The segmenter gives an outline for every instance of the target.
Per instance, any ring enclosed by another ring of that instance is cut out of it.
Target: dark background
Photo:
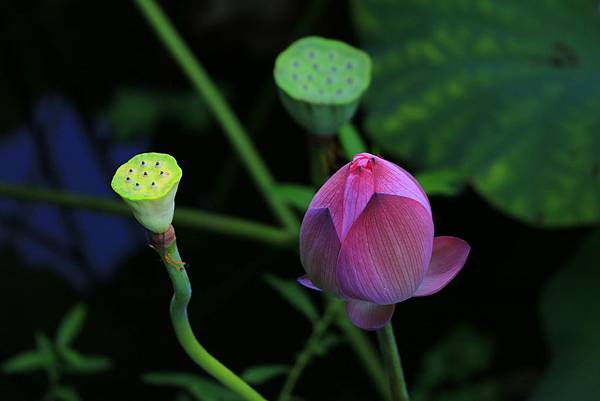
[[[524,400],[539,381],[550,355],[542,332],[538,301],[543,284],[572,256],[586,229],[554,230],[533,228],[501,215],[468,188],[456,198],[432,197],[437,235],[455,235],[468,240],[473,250],[459,278],[436,296],[410,300],[397,306],[394,322],[409,384],[414,381],[424,353],[454,328],[466,324],[493,341],[493,362],[481,375],[498,383],[504,400]],[[129,399],[161,400],[174,398],[175,390],[142,384],[140,374],[160,370],[199,371],[180,349],[170,326],[168,313],[171,285],[157,256],[143,244],[144,231],[131,223],[136,239],[128,255],[107,278],[92,273],[84,286],[74,286],[51,267],[30,267],[9,241],[1,246],[2,274],[0,281],[0,361],[32,346],[34,332],[53,333],[63,314],[79,301],[89,306],[89,317],[77,344],[79,349],[112,357],[114,369],[97,376],[65,379],[76,387],[84,400]],[[6,138],[17,125],[28,124],[39,97],[55,93],[69,100],[85,124],[91,125],[120,87],[135,87],[163,91],[187,91],[191,87],[131,2],[9,1],[0,4],[0,36],[1,126]],[[308,33],[337,38],[358,46],[346,2],[331,1],[316,5],[301,1],[161,1],[164,9],[214,79],[222,87],[241,120],[249,126],[253,140],[278,180],[310,184],[307,134],[293,122],[277,100],[271,73],[275,56],[299,35]],[[178,229],[179,247],[189,267],[194,293],[190,310],[192,324],[204,346],[235,371],[257,363],[290,363],[311,331],[309,323],[285,302],[262,279],[266,271],[290,280],[303,273],[295,249],[273,249],[264,244],[194,230]],[[178,204],[218,211],[274,223],[272,216],[213,119],[201,132],[192,134],[175,119],[163,118],[150,134],[147,149],[174,154],[185,173],[177,196]],[[376,400],[376,394],[348,345],[340,344],[325,357],[315,359],[299,383],[297,393],[309,400]],[[0,376],[0,393],[5,400],[41,399],[47,386],[44,374]],[[264,387],[265,394],[273,399],[282,381],[277,380]],[[0,225],[9,232],[19,223],[6,218]],[[100,249],[110,232],[100,232],[96,243]],[[361,113],[354,121],[361,126]],[[403,160],[393,160],[409,169]]]

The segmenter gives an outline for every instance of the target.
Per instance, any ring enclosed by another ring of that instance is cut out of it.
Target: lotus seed
[[[157,184],[154,182],[152,182],[151,185],[153,187]]]
[[[145,166],[146,164],[146,162],[145,161],[141,161],[141,166]]]
[[[133,173],[133,169],[129,169],[128,171],[129,173]]]
[[[327,78],[326,81],[327,84],[331,84],[332,83],[332,79],[331,78]]]
[[[333,60],[334,56],[334,54],[330,52],[330,53],[328,54],[329,60]]]
[[[141,185],[139,183],[135,183],[135,186],[138,187]]]
[[[353,64],[349,62],[349,63],[346,64],[346,69],[351,70],[353,68]]]
[[[158,160],[155,164],[156,167],[159,167],[160,166],[160,162]]]
[[[312,75],[308,75],[307,78],[309,81],[312,81],[313,79]]]
[[[126,177],[126,181],[128,182],[132,179],[130,177]]]
[[[340,95],[344,92],[340,89],[339,89],[336,91],[336,95]]]
[[[353,82],[352,78],[348,78],[347,81],[348,84],[352,84]]]
[[[160,175],[163,176],[164,175],[164,171],[160,171]]]
[[[295,81],[296,80],[298,79],[298,75],[294,73],[293,75],[292,73],[292,77]]]
[[[316,64],[311,65],[313,66],[313,69],[318,70],[319,69],[319,65],[315,63]]]
[[[299,63],[298,62],[294,62],[293,65],[294,68],[298,68],[299,67]]]
[[[148,174],[145,170],[143,174],[145,176],[147,176]]]
[[[331,66],[331,71],[333,72],[337,72],[337,67],[333,66],[332,68]]]
[[[313,59],[315,57],[315,53],[312,51],[310,52],[309,53],[309,58]]]

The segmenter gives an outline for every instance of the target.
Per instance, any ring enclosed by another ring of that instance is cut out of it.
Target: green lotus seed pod
[[[364,52],[340,41],[312,36],[297,40],[278,56],[275,63],[274,75],[283,105],[296,121],[311,132],[320,135],[332,135],[353,117],[362,95],[370,85],[371,63],[369,56]]]
[[[148,230],[157,234],[166,232],[169,228],[173,218],[175,197],[179,182],[182,176],[182,171],[173,157],[167,154],[157,153],[143,153],[135,156],[118,168],[111,182],[111,187],[131,208],[135,218]]]

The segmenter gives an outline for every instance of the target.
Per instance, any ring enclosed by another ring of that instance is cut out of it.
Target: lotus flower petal
[[[381,158],[375,156],[375,161],[373,167],[373,174],[375,185],[375,192],[384,194],[397,195],[402,196],[416,200],[426,208],[430,215],[432,214],[430,205],[427,197],[423,189],[414,177],[403,169],[395,164]]]
[[[357,326],[365,330],[376,330],[382,328],[391,318],[395,308],[395,304],[387,305],[380,305],[369,302],[357,300],[349,300],[346,305],[346,311],[351,322]]]
[[[421,283],[429,265],[432,253],[433,235],[433,222],[430,214],[420,203],[412,199],[393,195],[375,194],[361,215],[351,228],[343,242],[337,264],[337,285],[347,297],[368,301],[382,305],[400,302],[411,297]]]
[[[370,168],[354,167],[354,161],[348,172],[344,188],[343,213],[342,231],[340,237],[342,241],[353,224],[363,211],[374,193],[374,187],[373,174]]]
[[[335,227],[339,237],[341,238],[343,215],[344,193],[343,189],[345,185],[346,179],[348,172],[348,163],[337,171],[334,175],[330,177],[314,196],[310,204],[308,209],[328,208]]]
[[[305,275],[298,278],[297,281],[299,283],[305,287],[311,289],[318,291],[320,291],[322,290],[315,285],[314,284],[308,276],[309,275]]]
[[[448,236],[434,237],[432,258],[426,276],[414,295],[417,296],[425,296],[433,294],[437,292],[447,285],[458,273],[464,265],[470,250],[469,244],[459,238]]]
[[[317,209],[309,209],[305,215],[300,232],[300,255],[302,264],[314,286],[328,291],[334,294],[338,295],[339,291],[336,284],[336,262],[340,248],[340,243],[328,208],[319,208]]]

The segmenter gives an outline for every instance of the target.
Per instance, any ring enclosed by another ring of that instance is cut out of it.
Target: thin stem
[[[174,330],[179,342],[189,357],[210,375],[244,399],[250,401],[265,401],[267,400],[239,377],[210,354],[197,340],[190,325],[187,313],[187,307],[191,297],[191,285],[185,269],[179,265],[181,259],[177,247],[175,239],[162,249],[156,248],[161,256],[173,285],[174,293],[170,307],[170,314]]]
[[[328,304],[323,314],[315,325],[311,334],[305,344],[304,348],[298,355],[295,362],[286,379],[278,398],[278,401],[288,401],[292,394],[293,390],[303,371],[308,364],[318,348],[319,343],[334,319],[340,308],[342,303],[335,299],[329,299]]]
[[[273,190],[275,182],[266,165],[251,142],[247,133],[219,90],[209,77],[201,64],[196,58],[180,36],[159,6],[152,0],[136,0],[135,2],[170,54],[190,80],[196,90],[204,99],[224,130],[230,141],[248,169],[250,174],[277,217],[286,228],[291,231],[296,231],[298,224],[297,219],[287,205],[279,200]]]
[[[230,236],[234,236],[279,246],[287,246],[294,243],[296,234],[282,229],[261,223],[206,211],[201,211],[191,208],[177,208],[174,218],[174,223],[182,227],[207,230]],[[20,200],[48,203],[68,207],[78,208],[114,214],[131,216],[131,212],[126,204],[117,200],[86,195],[45,188],[4,183],[0,182],[0,196],[9,197]]]
[[[351,160],[353,156],[359,153],[367,151],[367,147],[362,139],[358,130],[352,123],[348,123],[341,127],[338,132],[338,137],[339,139],[347,159]]]
[[[375,348],[367,336],[365,332],[353,325],[348,319],[345,313],[340,313],[337,320],[337,325],[342,331],[349,342],[362,365],[378,392],[381,398],[386,400],[390,400],[390,396],[389,385],[386,379],[386,374],[381,361]]]
[[[391,392],[392,397],[392,401],[409,401],[409,397],[400,358],[395,339],[393,328],[389,321],[384,327],[377,332],[380,348],[386,365]]]

